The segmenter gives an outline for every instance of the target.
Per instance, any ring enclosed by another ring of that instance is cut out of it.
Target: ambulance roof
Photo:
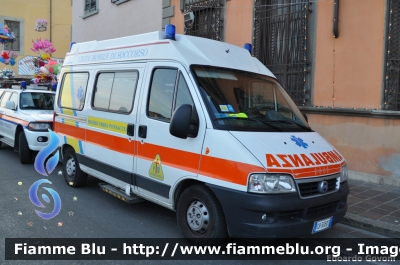
[[[267,75],[273,77],[275,76],[256,58],[251,56],[249,52],[245,49],[234,45],[218,41],[198,37],[176,34],[176,40],[165,39],[163,31],[149,33],[101,41],[93,41],[74,44],[71,50],[66,56],[64,66],[98,63],[102,63],[147,60],[161,60],[159,59],[175,60],[180,62],[188,67],[193,64],[198,65],[207,65],[242,70]]]

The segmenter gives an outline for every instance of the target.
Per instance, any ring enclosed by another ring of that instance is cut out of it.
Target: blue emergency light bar
[[[250,53],[251,55],[252,51],[252,45],[249,43],[245,43],[244,45],[244,49],[248,50]]]
[[[77,43],[75,42],[71,42],[70,45],[70,52],[71,50],[73,45]]]
[[[176,30],[175,26],[171,24],[167,24],[165,28],[165,38],[168,39],[175,40],[175,36]]]

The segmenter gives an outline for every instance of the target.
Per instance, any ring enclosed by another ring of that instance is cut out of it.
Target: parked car
[[[52,128],[54,99],[55,93],[51,91],[28,89],[0,89],[0,145],[3,143],[13,147],[15,151],[19,152],[19,156],[20,160],[23,164],[32,162],[32,151],[39,151],[48,144],[49,138],[48,128]]]

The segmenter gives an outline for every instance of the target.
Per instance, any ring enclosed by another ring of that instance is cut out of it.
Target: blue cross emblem
[[[298,137],[296,137],[292,135],[291,138],[291,140],[295,142],[297,146],[305,148],[305,149],[308,148],[308,144],[303,141],[304,140]]]
[[[77,91],[77,97],[79,101],[83,96],[83,90],[82,86],[80,86]]]

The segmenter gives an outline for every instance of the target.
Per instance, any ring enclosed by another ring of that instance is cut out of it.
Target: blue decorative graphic
[[[304,140],[298,137],[296,137],[292,135],[291,138],[291,140],[295,142],[297,146],[305,148],[305,149],[308,148],[309,145],[303,141]]]
[[[50,188],[43,187],[45,188],[51,195],[54,201],[54,210],[50,213],[43,213],[37,210],[34,211],[42,218],[47,220],[57,216],[61,209],[61,200],[57,192]],[[29,197],[32,203],[36,206],[41,208],[45,208],[45,206],[40,202],[38,197],[37,194],[39,186],[43,183],[47,183],[52,184],[49,180],[45,179],[41,179],[33,183],[29,190]],[[43,200],[47,203],[51,202],[50,201],[49,197],[45,194],[42,194],[42,195]]]
[[[48,145],[41,150],[36,157],[35,161],[34,166],[37,172],[45,176],[48,176],[55,168],[58,163],[59,159],[59,155],[58,148],[60,141],[58,137],[53,131],[49,129],[50,140],[49,141]],[[46,160],[47,158],[47,162],[46,164]]]
[[[82,86],[80,86],[77,91],[77,99],[80,100],[81,100],[81,99],[83,96],[83,90]]]

